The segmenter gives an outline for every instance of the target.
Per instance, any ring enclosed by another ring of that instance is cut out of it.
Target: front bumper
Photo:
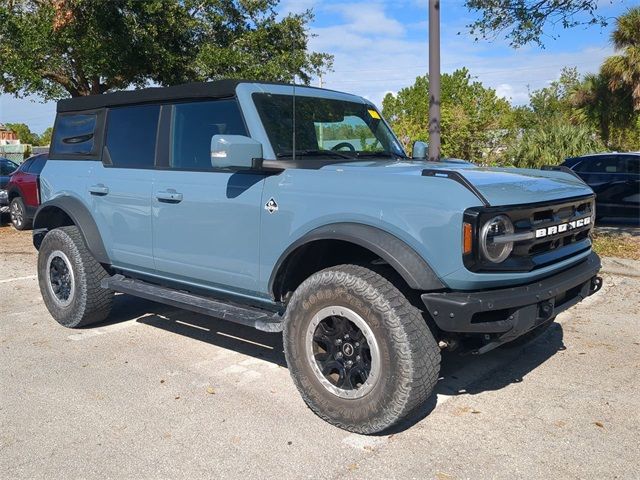
[[[421,297],[428,311],[440,329],[447,332],[485,334],[490,341],[474,353],[484,353],[504,343],[511,341],[554,317],[597,291],[601,286],[601,280],[597,275],[601,265],[598,255],[593,252],[584,261],[562,272],[533,283],[516,287],[475,292],[454,292],[424,293]]]

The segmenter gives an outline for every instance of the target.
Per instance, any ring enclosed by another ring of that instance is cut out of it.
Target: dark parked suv
[[[608,217],[618,217],[636,219],[640,219],[640,153],[602,153],[566,159],[562,165],[571,169],[585,181],[596,193],[596,210],[597,218]]]

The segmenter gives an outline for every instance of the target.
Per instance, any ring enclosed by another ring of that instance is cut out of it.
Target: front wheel
[[[438,379],[440,358],[440,350],[419,310],[412,306],[399,290],[382,276],[362,266],[342,265],[324,270],[309,277],[294,293],[287,309],[284,330],[285,353],[290,372],[297,387],[308,406],[320,417],[341,428],[358,433],[369,434],[380,432],[396,424],[409,415],[429,398]]]

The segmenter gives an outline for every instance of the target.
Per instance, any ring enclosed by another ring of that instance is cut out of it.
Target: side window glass
[[[94,138],[97,118],[96,114],[71,114],[67,115],[59,115],[55,127],[51,150],[56,154],[73,154],[88,155],[92,153],[94,146]]]
[[[172,141],[170,165],[174,169],[199,170],[212,169],[210,148],[212,136],[218,134],[241,135],[248,135],[236,100],[223,100],[198,102],[178,104],[174,106],[172,122]]]
[[[114,167],[131,168],[153,168],[155,161],[155,153],[157,130],[160,107],[156,105],[147,105],[145,106],[137,106],[114,108],[110,109],[107,116],[106,145],[111,163]]]
[[[623,164],[621,158],[622,157],[606,157],[596,157],[587,159],[582,163],[579,171],[583,172],[598,173],[621,173]]]
[[[9,175],[13,170],[10,165],[11,164],[2,162],[1,164],[0,162],[0,174],[3,175]]]
[[[29,173],[39,175],[44,167],[44,166],[46,162],[46,157],[47,156],[43,155],[37,157],[32,160],[30,165],[27,168],[27,169]]]
[[[640,156],[635,157],[633,156],[627,156],[626,159],[625,172],[631,174],[640,174]]]
[[[28,172],[33,162],[33,159],[28,159],[19,166],[18,170],[21,172]]]

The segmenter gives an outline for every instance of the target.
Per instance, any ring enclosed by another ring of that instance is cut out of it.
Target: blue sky
[[[324,87],[355,93],[366,97],[379,105],[386,92],[394,92],[413,83],[415,77],[426,73],[428,61],[427,48],[427,0],[374,0],[353,2],[328,0],[281,0],[280,12],[298,12],[312,7],[316,16],[310,31],[316,36],[309,41],[311,50],[330,53],[335,56],[334,71],[323,77]],[[529,90],[543,87],[558,77],[562,66],[575,66],[581,73],[596,72],[603,59],[614,52],[608,42],[614,19],[637,1],[601,0],[600,13],[612,19],[609,26],[603,29],[599,26],[579,27],[568,30],[550,27],[546,30],[545,49],[535,46],[513,49],[501,37],[491,41],[482,40],[475,42],[464,26],[475,19],[464,6],[463,0],[443,0],[441,17],[442,70],[447,73],[464,66],[479,80],[516,104],[526,104]],[[0,123],[11,122],[27,123],[33,131],[40,133],[54,122],[55,103],[41,103],[37,98],[17,99],[7,95],[0,95]]]

